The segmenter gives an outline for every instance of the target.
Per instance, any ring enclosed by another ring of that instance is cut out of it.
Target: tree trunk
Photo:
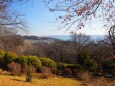
[[[113,55],[115,55],[115,25],[113,25],[109,30],[109,37],[112,45],[113,51]]]
[[[113,45],[112,44],[113,48],[113,55],[115,55],[115,41]]]

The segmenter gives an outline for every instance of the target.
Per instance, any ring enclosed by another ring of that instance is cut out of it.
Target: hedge
[[[49,58],[48,58],[43,57],[39,59],[41,60],[43,66],[56,68],[56,62]]]

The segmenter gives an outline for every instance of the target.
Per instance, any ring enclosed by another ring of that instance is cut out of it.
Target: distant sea
[[[69,36],[49,36],[50,38],[54,38],[67,41],[70,40],[71,40],[71,36],[67,35]],[[104,39],[104,36],[102,35],[90,35],[91,39],[95,41],[98,40]]]

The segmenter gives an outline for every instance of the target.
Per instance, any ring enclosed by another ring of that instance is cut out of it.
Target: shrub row
[[[56,62],[52,60],[49,58],[47,58],[43,57],[39,59],[37,56],[17,56],[17,54],[13,52],[6,52],[8,53],[4,52],[1,48],[0,51],[0,61],[2,58],[5,64],[6,65],[14,61],[16,63],[22,64],[21,65],[23,68],[25,64],[30,64],[34,66],[36,68],[40,68],[42,65],[48,67],[56,68]]]
[[[5,54],[4,50],[0,49],[0,58],[3,58]]]
[[[57,69],[60,70],[64,70],[66,68],[73,69],[77,69],[81,70],[82,69],[80,65],[78,64],[69,64],[58,62],[56,62],[57,66]]]
[[[25,65],[29,64],[27,65],[32,65],[33,67],[37,69],[41,69],[42,65],[43,66],[50,68],[52,73],[56,74],[60,72],[59,71],[63,72],[61,71],[66,71],[70,69],[70,71],[71,69],[73,73],[73,69],[81,70],[81,66],[77,64],[78,65],[74,64],[69,64],[58,62],[56,62],[49,58],[43,57],[39,58],[36,56],[17,56],[17,54],[13,52],[9,52],[5,53],[1,48],[0,51],[0,58],[4,59],[1,61],[3,61],[2,64],[3,66],[4,64],[9,67],[10,67],[10,70],[12,66],[13,65],[9,66],[10,63],[14,62],[18,64],[20,64],[20,65],[22,69],[22,71],[25,66]]]
[[[43,66],[54,68],[56,68],[57,67],[56,62],[52,60],[49,58],[48,58],[42,57],[44,58],[40,58],[40,62],[41,61]]]
[[[14,62],[19,63],[20,63],[23,68],[26,64],[30,65],[34,65],[33,66],[38,69],[39,67],[40,69],[42,65],[40,59],[39,61],[38,57],[34,56],[19,56],[21,57],[16,57],[18,58],[14,59]]]

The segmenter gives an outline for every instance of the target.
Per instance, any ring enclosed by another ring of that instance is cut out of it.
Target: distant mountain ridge
[[[25,36],[22,37],[26,40],[37,42],[52,42],[61,40],[66,41],[71,40],[71,36],[67,35],[69,36],[65,35],[67,36],[42,36],[44,37],[38,36],[32,36],[34,35],[30,36],[25,35]],[[105,36],[96,35],[92,35],[90,36],[94,41],[95,39],[95,41],[99,39],[103,39],[104,37]]]
[[[29,39],[38,40],[45,39],[43,40],[54,39],[55,41],[55,38],[44,37],[34,36],[28,36],[26,35],[22,37],[25,39]]]
[[[67,40],[71,40],[71,36],[70,35],[67,35],[63,36],[49,36],[49,38],[52,38],[59,39],[67,41]],[[99,39],[103,39],[105,37],[102,35],[88,35],[92,38],[91,39],[95,40]]]
[[[48,37],[44,37],[34,36],[30,36],[24,35],[26,36],[21,36],[25,39],[23,40],[29,41],[33,43],[38,42],[44,42],[48,43],[56,41],[59,41],[61,39],[52,38]]]

